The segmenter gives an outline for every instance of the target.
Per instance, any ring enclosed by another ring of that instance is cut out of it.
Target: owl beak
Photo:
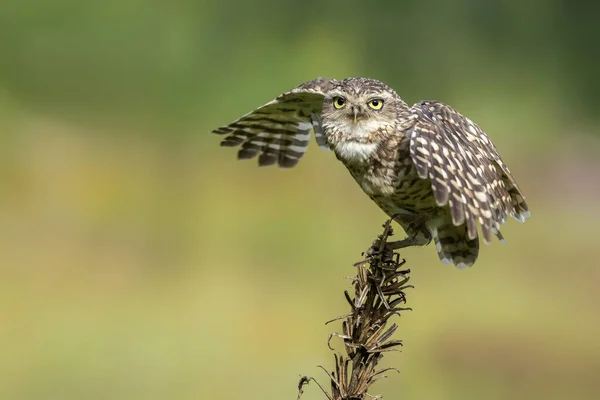
[[[359,111],[357,108],[353,108],[353,120],[354,124],[357,124],[357,122]]]

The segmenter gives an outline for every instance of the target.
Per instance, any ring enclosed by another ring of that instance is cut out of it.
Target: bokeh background
[[[301,2],[272,1],[4,0],[0,8],[0,399],[112,399],[295,398],[299,375],[311,375],[328,382],[316,365],[334,366],[325,340],[339,325],[324,326],[324,322],[348,310],[343,296],[353,264],[379,231],[385,217],[360,190],[340,163],[314,145],[294,170],[258,169],[254,162],[235,162],[235,150],[218,148],[219,138],[209,132],[303,82],[318,77],[372,76],[390,84],[409,103],[433,98],[453,105],[488,131],[528,197],[533,216],[524,226],[510,220],[503,231],[508,243],[483,247],[476,267],[463,272],[440,264],[433,247],[405,250],[415,289],[407,294],[412,311],[399,318],[398,338],[404,340],[403,352],[386,355],[384,364],[402,370],[371,388],[391,399],[600,399],[600,247],[598,243],[600,184],[600,44],[599,3],[561,0],[510,0],[499,2],[473,0]],[[306,389],[304,400],[324,398],[314,384]]]

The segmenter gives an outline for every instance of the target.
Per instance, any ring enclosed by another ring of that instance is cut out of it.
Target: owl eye
[[[373,99],[368,102],[368,106],[372,109],[375,110],[380,110],[383,106],[383,100],[381,99]]]
[[[346,102],[344,98],[337,96],[333,98],[333,104],[336,109],[342,109],[346,104]]]

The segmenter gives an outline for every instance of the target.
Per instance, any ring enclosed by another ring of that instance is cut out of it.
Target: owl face
[[[397,111],[401,101],[392,89],[380,82],[367,80],[363,78],[353,78],[341,81],[339,85],[333,88],[325,95],[323,103],[322,117],[324,134],[333,150],[340,155],[352,156],[348,149],[360,149],[362,155],[364,149],[373,148],[394,129],[397,119]]]

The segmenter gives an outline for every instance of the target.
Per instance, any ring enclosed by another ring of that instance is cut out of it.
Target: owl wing
[[[226,135],[225,139],[221,141],[221,146],[234,147],[241,145],[238,155],[238,159],[251,159],[258,155],[259,166],[266,166],[276,164],[283,168],[289,168],[296,165],[306,150],[309,142],[311,129],[315,134],[316,141],[322,148],[329,149],[324,136],[321,121],[322,106],[325,92],[334,84],[336,80],[319,78],[305,83],[296,88],[282,94],[272,101],[225,126],[213,130],[214,134]]]
[[[528,206],[514,178],[502,161],[495,147],[485,132],[469,119],[447,105],[432,101],[423,101],[412,106],[411,111],[417,116],[415,124],[409,133],[411,157],[420,178],[430,180],[437,205],[442,206],[448,204],[454,226],[466,224],[469,238],[474,239],[477,235],[477,221],[481,225],[484,240],[489,243],[493,232],[502,240],[499,229],[509,215],[522,222],[529,216]]]

